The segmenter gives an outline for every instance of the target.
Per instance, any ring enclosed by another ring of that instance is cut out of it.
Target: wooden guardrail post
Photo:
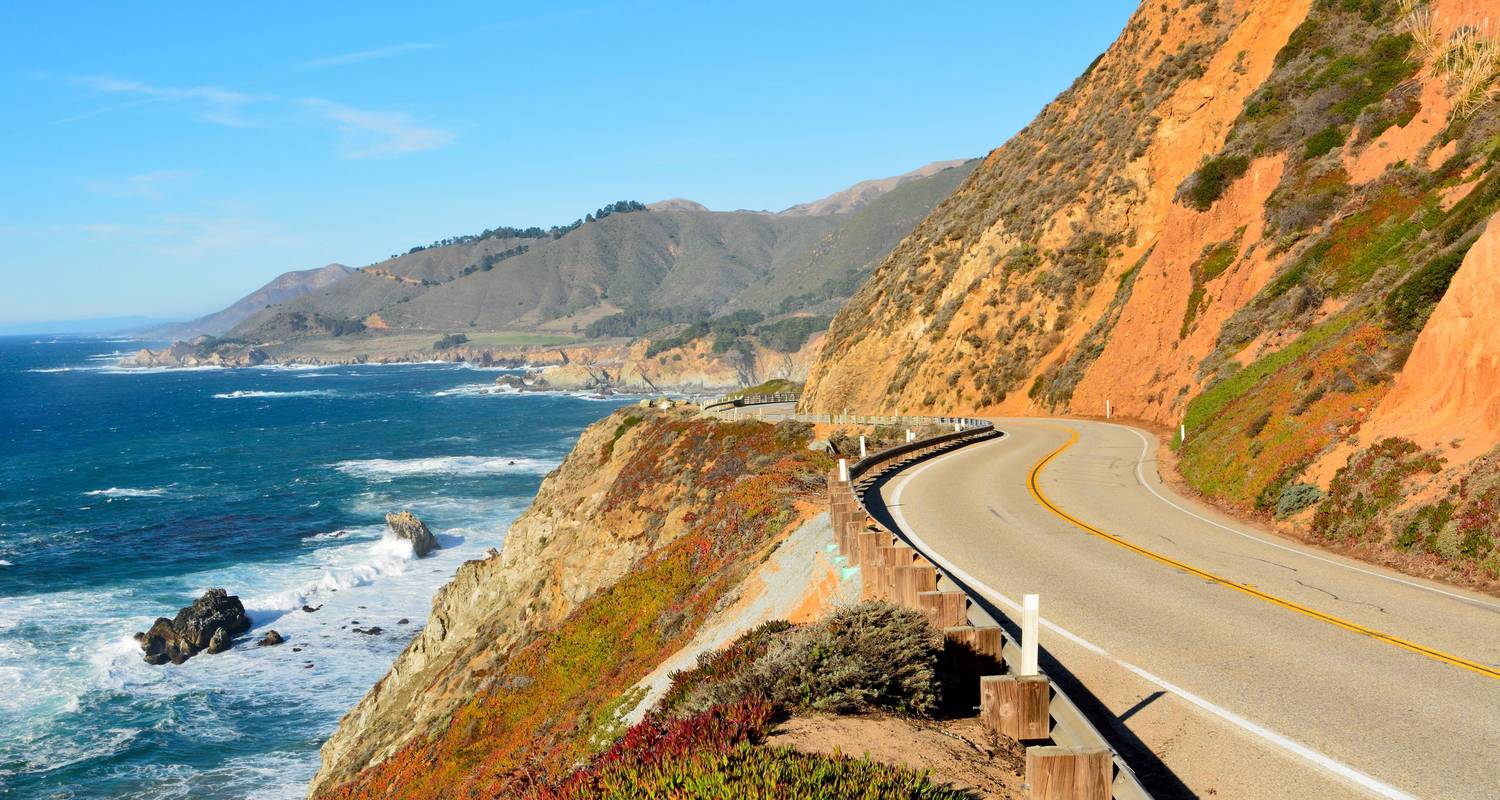
[[[1025,782],[1028,800],[1109,800],[1112,791],[1113,773],[1112,752],[1106,748],[1070,748],[1051,746],[1033,746],[1025,749]]]
[[[915,610],[920,610],[918,595],[923,592],[936,591],[936,568],[919,557],[912,563],[895,567],[893,574],[894,603]]]
[[[945,641],[944,653],[950,668],[959,674],[973,677],[977,688],[977,678],[986,675],[999,675],[1004,671],[1003,636],[1001,629],[995,625],[985,626],[960,625],[943,629]]]
[[[992,675],[980,677],[980,716],[985,725],[995,732],[1019,741],[1031,741],[1048,739],[1050,732],[1050,681],[1042,675]]]
[[[964,625],[967,619],[968,597],[963,591],[923,591],[917,593],[917,607],[927,618],[930,624],[939,630],[944,630],[951,627]]]
[[[862,570],[863,581],[871,581],[870,572],[879,566],[879,559],[878,548],[884,545],[889,545],[891,538],[889,534],[879,530],[867,529],[858,534],[857,539],[858,563]]]

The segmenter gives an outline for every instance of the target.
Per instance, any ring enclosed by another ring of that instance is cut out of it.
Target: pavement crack
[[[1253,556],[1249,557],[1255,560],[1260,561],[1269,565],[1275,566],[1294,572],[1298,572],[1297,568],[1274,561]]]
[[[1342,598],[1338,595],[1325,589],[1309,584],[1298,579],[1294,581],[1301,586],[1321,592],[1338,601],[1352,604],[1368,606],[1377,610],[1383,614],[1388,613],[1386,609],[1380,605],[1363,601],[1349,600]]]

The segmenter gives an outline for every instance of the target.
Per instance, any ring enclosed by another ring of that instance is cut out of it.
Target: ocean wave
[[[120,375],[135,375],[215,371],[227,370],[231,367],[212,365],[207,365],[187,367],[183,366],[129,367],[115,366],[96,368],[101,374]]]
[[[332,465],[338,471],[358,477],[388,480],[395,477],[433,475],[479,475],[517,473],[545,474],[558,466],[559,461],[520,457],[494,456],[439,456],[407,459],[372,459],[341,461]]]
[[[60,373],[73,372],[100,371],[107,368],[103,366],[65,366],[61,367],[34,368],[26,370],[26,372],[33,373]]]
[[[345,590],[369,584],[382,577],[402,574],[415,555],[410,540],[398,538],[388,533],[369,547],[370,560],[348,567],[325,570],[320,577],[292,589],[248,600],[245,605],[247,615],[259,625],[259,619],[279,617],[283,613],[299,609],[325,592]]]
[[[483,384],[468,384],[434,392],[430,396],[435,397],[473,396],[496,395],[512,395],[520,393],[521,389],[490,383]]]
[[[96,490],[85,492],[86,496],[101,496],[111,498],[134,498],[157,497],[165,495],[167,491],[166,487],[145,489],[111,487],[111,488]]]
[[[0,559],[0,566],[4,566],[6,567],[13,566],[13,563],[8,560]]]
[[[337,396],[338,393],[327,390],[275,391],[252,390],[238,390],[229,392],[213,394],[214,399],[248,399],[271,398],[309,397],[328,397]]]

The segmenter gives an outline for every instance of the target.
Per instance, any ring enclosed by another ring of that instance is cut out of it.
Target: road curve
[[[1106,724],[1152,750],[1194,795],[1225,798],[1354,797],[1500,798],[1500,600],[1400,575],[1247,528],[1166,489],[1155,468],[1155,437],[1121,425],[1069,420],[1004,420],[997,424],[1008,436],[965,448],[909,468],[880,484],[880,494],[891,517],[1006,613],[1023,592],[1042,594],[1043,645],[1105,708]]]

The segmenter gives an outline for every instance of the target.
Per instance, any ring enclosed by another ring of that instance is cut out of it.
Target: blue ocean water
[[[494,372],[440,364],[225,370],[120,370],[113,360],[140,342],[0,336],[0,796],[32,798],[300,798],[317,766],[317,748],[426,620],[432,596],[460,563],[501,545],[505,529],[528,503],[544,474],[563,459],[581,429],[629,398],[605,401],[565,395],[495,393]],[[131,635],[218,585],[241,597],[255,625],[233,650],[166,667],[146,666]],[[405,507],[426,520],[444,548],[429,558],[413,560],[409,547],[384,536],[383,514]],[[253,646],[268,627],[288,638],[279,648]],[[355,626],[380,626],[380,636],[354,633]]]

